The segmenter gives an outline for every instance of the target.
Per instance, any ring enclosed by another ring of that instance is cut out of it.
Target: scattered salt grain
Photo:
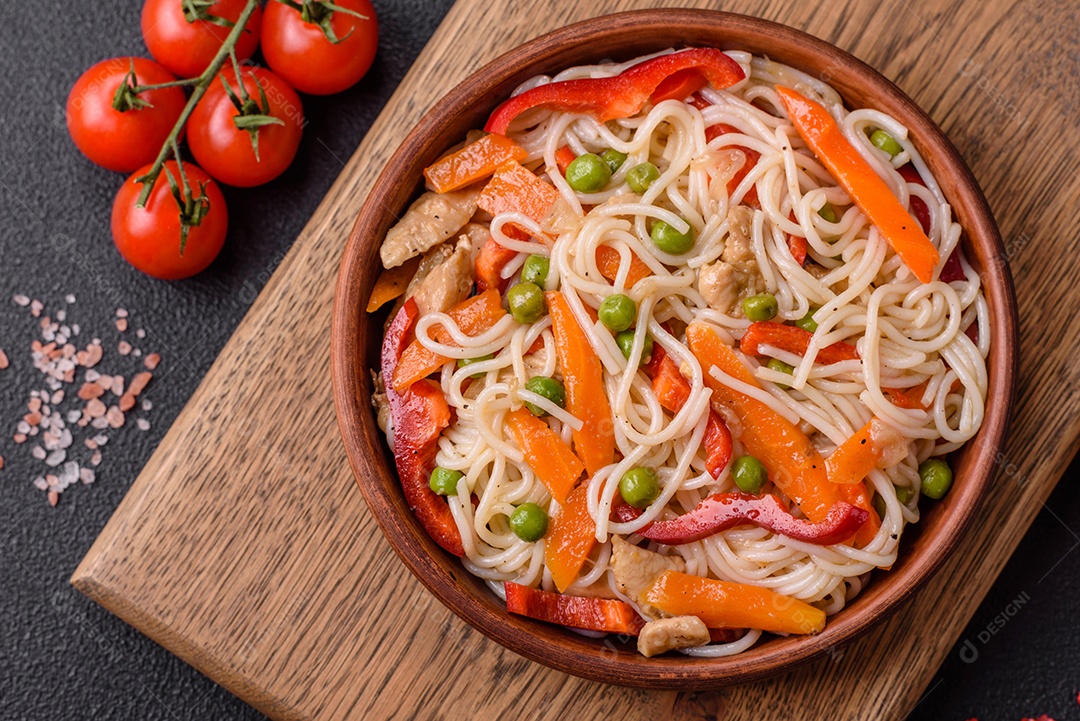
[[[150,411],[153,406],[152,402],[148,399],[144,399],[141,403],[140,406],[143,411]]]
[[[39,446],[34,446],[31,451],[31,455],[38,460],[45,460],[47,456],[47,452],[43,447]]]
[[[85,485],[92,484],[95,480],[95,473],[92,469],[86,468],[82,468],[79,473],[79,477],[81,482]]]
[[[144,365],[147,369],[151,370],[155,370],[159,364],[161,359],[159,353],[149,353],[144,360]]]
[[[62,449],[57,449],[48,454],[44,461],[47,466],[51,467],[55,467],[62,463],[66,458],[66,451]]]
[[[144,329],[140,328],[135,331],[135,333],[136,337],[140,339],[144,339],[146,335],[146,333]]]
[[[47,493],[47,498],[50,506],[55,507],[59,500],[59,493],[55,490],[50,489]]]
[[[9,367],[9,360],[5,352],[0,348],[0,370],[5,369]]]
[[[44,477],[39,477],[33,481],[33,485],[42,491],[46,491],[48,488],[48,484]]]
[[[128,323],[126,319],[121,317],[115,321],[115,325],[118,331],[122,332],[126,331],[128,327]]]
[[[129,355],[132,349],[131,344],[125,341],[120,341],[118,345],[118,352],[121,356],[125,356]]]
[[[118,406],[111,406],[106,413],[106,418],[110,427],[115,428],[119,428],[123,426],[125,422],[125,416]]]
[[[74,304],[76,301],[76,297],[72,294],[67,294],[64,299],[67,304]]]
[[[20,294],[16,294],[12,296],[12,302],[21,307],[25,307],[30,304],[30,300],[27,296]]]
[[[96,418],[92,419],[89,424],[92,428],[100,430],[107,428],[109,425],[108,420],[103,416]]]
[[[137,427],[142,431],[148,431],[152,425],[146,419],[142,418],[137,418],[136,423]]]
[[[127,310],[123,308],[118,308],[115,313],[116,317],[122,319],[126,318],[130,315]]]

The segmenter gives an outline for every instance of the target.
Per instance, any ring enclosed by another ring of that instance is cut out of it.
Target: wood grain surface
[[[789,24],[837,44],[893,79],[934,117],[964,155],[982,185],[999,222],[1016,279],[1021,320],[1021,370],[1016,421],[989,499],[970,534],[934,580],[888,623],[829,657],[771,681],[709,693],[644,692],[577,680],[521,659],[473,631],[432,598],[397,560],[365,508],[341,450],[331,404],[328,351],[331,302],[339,255],[354,219],[377,172],[412,124],[448,88],[488,59],[544,31],[589,16],[627,9],[662,6],[718,7],[718,3],[612,0],[499,3],[459,0],[388,105],[77,571],[72,583],[104,606],[274,718],[481,718],[511,712],[515,718],[730,719],[889,719],[905,717],[922,697],[940,664],[1077,449],[1080,367],[1071,362],[1080,349],[1080,293],[1076,226],[1068,221],[1080,198],[1076,143],[1065,143],[1076,108],[1080,62],[1062,50],[1076,45],[1077,9],[1065,3],[943,3],[927,0],[802,2],[733,0],[722,7]]]

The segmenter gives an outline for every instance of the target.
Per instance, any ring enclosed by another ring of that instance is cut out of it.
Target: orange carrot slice
[[[604,386],[602,364],[589,343],[586,334],[578,324],[564,296],[558,291],[550,291],[545,294],[551,318],[557,356],[567,394],[567,411],[584,422],[582,428],[573,432],[574,449],[590,475],[614,461],[615,440],[611,410]]]
[[[917,220],[908,212],[884,182],[845,137],[833,118],[823,106],[789,88],[776,86],[777,91],[791,121],[802,138],[862,211],[877,228],[906,265],[922,283],[930,282],[940,258],[937,250],[927,237]]]
[[[596,251],[596,260],[598,268],[602,276],[614,284],[622,261],[622,255],[614,248],[604,245],[599,245]],[[626,280],[626,287],[631,288],[640,280],[653,274],[651,269],[637,255],[630,251],[631,260]]]
[[[460,330],[470,337],[478,335],[494,326],[507,313],[501,306],[501,299],[497,290],[490,290],[467,299],[448,312]],[[400,393],[417,381],[436,371],[451,359],[435,353],[426,348],[414,339],[402,354],[393,375],[393,387]],[[442,326],[436,326],[431,333],[432,337],[442,344],[453,344],[450,335]]]
[[[833,483],[844,484],[853,484],[863,480],[870,472],[876,468],[897,463],[907,455],[907,440],[899,433],[878,419],[874,418],[857,431],[834,451],[826,460],[826,467],[829,478]]]
[[[506,284],[508,280],[501,277],[502,269],[519,253],[500,244],[493,237],[489,237],[478,254],[475,263],[474,273],[478,290],[483,291],[492,289],[501,290]],[[512,230],[515,228],[508,226],[504,226],[504,230]]]
[[[747,355],[761,355],[760,345],[768,345],[801,356],[806,356],[813,334],[800,328],[775,322],[753,322],[740,340],[740,349]],[[815,359],[816,363],[827,365],[843,361],[860,359],[856,347],[841,340],[819,350]]]
[[[562,506],[584,468],[579,459],[546,422],[522,407],[509,412],[506,417],[507,425],[517,444],[523,451],[527,465],[533,470],[555,500]]]
[[[419,265],[421,257],[417,256],[396,267],[382,270],[373,288],[366,310],[370,313],[375,311],[386,303],[399,297],[404,294]]]
[[[595,534],[595,524],[588,511],[587,500],[587,484],[582,484],[571,491],[562,505],[559,514],[552,519],[551,526],[545,540],[545,564],[560,592],[565,591],[577,577],[596,541]]]
[[[508,161],[523,161],[528,157],[527,152],[516,143],[503,135],[488,134],[437,161],[423,171],[432,189],[439,193],[445,193],[462,188],[492,175],[499,166]]]
[[[483,190],[478,201],[479,207],[494,216],[506,212],[520,212],[539,223],[546,219],[552,206],[560,196],[555,188],[515,161],[511,160],[500,166]]]
[[[577,158],[569,146],[562,146],[556,151],[555,158],[559,172],[565,176],[568,166]]]
[[[693,615],[699,618],[710,628],[755,628],[770,632],[794,634],[815,634],[823,630],[826,622],[825,612],[804,602],[758,586],[714,580],[673,571],[665,571],[645,593],[648,603],[673,616]]]
[[[806,435],[796,426],[761,401],[729,388],[712,377],[710,370],[714,367],[742,382],[760,388],[750,371],[712,329],[700,323],[693,323],[686,330],[689,347],[703,368],[705,383],[713,392],[713,401],[740,419],[742,428],[740,438],[746,450],[766,466],[769,477],[781,491],[795,502],[811,521],[818,523],[823,521],[834,504],[842,499],[836,486],[828,481],[824,460]]]

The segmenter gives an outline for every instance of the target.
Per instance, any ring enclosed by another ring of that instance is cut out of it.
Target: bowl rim
[[[894,84],[865,63],[828,42],[791,27],[752,16],[700,9],[650,9],[604,15],[567,25],[523,43],[482,66],[435,103],[408,134],[374,182],[344,249],[335,293],[331,343],[333,392],[338,423],[350,464],[365,501],[390,544],[414,575],[445,605],[466,622],[510,650],[555,669],[593,680],[645,688],[702,689],[753,681],[785,671],[854,639],[896,611],[944,563],[972,522],[991,481],[1012,413],[1017,363],[1017,314],[1015,294],[1003,243],[983,193],[957,150],[929,116]],[[359,332],[370,287],[356,281],[372,256],[377,216],[386,214],[388,196],[405,182],[414,196],[420,177],[401,168],[417,164],[431,133],[469,104],[485,103],[488,110],[507,93],[492,93],[492,87],[511,88],[525,78],[521,74],[550,55],[600,34],[627,35],[660,29],[723,33],[754,32],[769,37],[771,42],[820,57],[836,75],[828,79],[848,102],[852,82],[866,83],[879,101],[874,106],[902,119],[922,151],[932,146],[934,155],[922,152],[938,179],[946,172],[957,189],[949,199],[955,211],[962,206],[969,216],[963,224],[967,249],[974,247],[989,302],[994,341],[989,353],[990,380],[983,426],[964,453],[975,456],[963,481],[946,497],[948,517],[934,528],[933,548],[901,559],[887,577],[877,578],[817,636],[773,638],[735,656],[711,659],[669,655],[647,659],[609,643],[603,644],[534,620],[509,615],[485,587],[488,600],[467,592],[477,584],[456,558],[442,550],[421,530],[406,505],[394,469],[388,469],[373,445],[380,439],[367,398],[367,366]],[[389,472],[393,489],[368,478]]]

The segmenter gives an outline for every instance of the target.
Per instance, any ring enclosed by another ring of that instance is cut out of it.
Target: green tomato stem
[[[195,107],[232,53],[249,20],[259,5],[259,0],[247,0],[244,8],[215,57],[199,77],[184,82],[194,85],[193,92],[181,114],[161,149],[153,165],[148,173],[136,179],[143,187],[136,202],[137,208],[144,208],[166,161],[175,151],[181,133]],[[185,196],[190,197],[191,190],[185,179],[183,189]],[[176,156],[179,160],[179,152]]]

